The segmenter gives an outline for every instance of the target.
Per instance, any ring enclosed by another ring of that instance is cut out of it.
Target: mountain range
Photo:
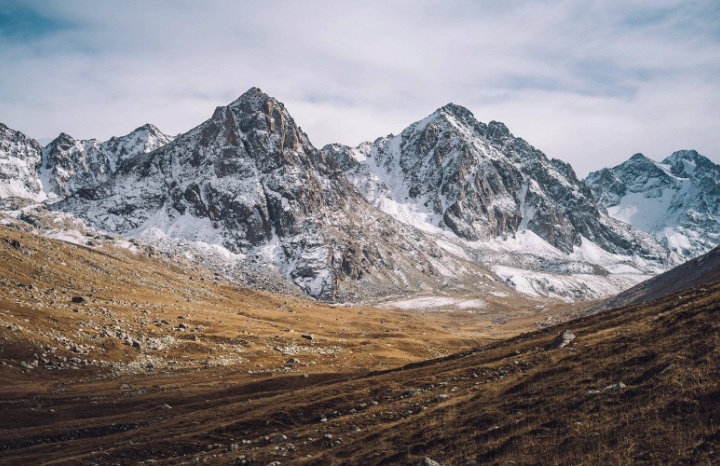
[[[590,188],[598,203],[612,217],[627,223],[652,235],[684,260],[706,253],[720,243],[720,166],[693,150],[682,150],[674,153],[661,162],[654,161],[641,154],[635,154],[627,161],[615,167],[593,172],[585,180],[585,184]]]
[[[71,214],[96,229],[152,243],[170,254],[194,255],[198,261],[210,262],[209,256],[241,265],[237,277],[251,282],[251,270],[263,269],[311,297],[333,301],[395,299],[421,295],[470,296],[508,300],[521,296],[533,300],[558,299],[569,301],[600,298],[615,294],[715,246],[720,240],[716,223],[718,166],[693,151],[678,152],[660,164],[638,155],[619,167],[606,169],[579,180],[569,163],[549,158],[499,122],[481,123],[461,105],[448,104],[400,132],[353,148],[336,143],[317,149],[280,102],[254,87],[228,106],[218,107],[207,121],[173,139],[150,124],[110,141],[76,140],[63,133],[45,147],[16,131],[0,125],[0,199],[23,199],[27,205],[44,201],[40,209]],[[633,205],[646,214],[642,201],[656,204],[654,221],[632,213]]]

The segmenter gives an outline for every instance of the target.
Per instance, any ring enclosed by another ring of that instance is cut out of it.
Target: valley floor
[[[427,456],[444,465],[483,464],[717,464],[720,460],[720,285],[693,288],[648,303],[572,320],[575,308],[537,310],[517,320],[488,311],[354,308],[322,305],[311,301],[239,288],[201,268],[180,268],[173,260],[141,247],[105,249],[69,244],[0,226],[0,464],[233,464],[264,465],[415,464]],[[547,350],[545,346],[565,329],[577,337],[565,348]],[[539,321],[558,325],[537,330]]]

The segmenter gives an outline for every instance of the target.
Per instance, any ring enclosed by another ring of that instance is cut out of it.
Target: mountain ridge
[[[123,137],[104,142],[75,140],[64,133],[43,149],[42,186],[53,185],[53,209],[78,216],[97,229],[161,245],[168,254],[204,254],[217,245],[213,260],[251,264],[276,274],[313,297],[329,300],[361,300],[453,291],[463,294],[506,295],[511,288],[533,299],[584,300],[602,298],[621,291],[677,263],[678,257],[649,235],[607,215],[597,203],[590,188],[579,180],[570,164],[550,158],[496,120],[483,124],[466,108],[450,102],[402,131],[352,148],[337,143],[316,149],[282,103],[254,87],[227,105],[217,107],[209,119],[185,133],[171,138],[147,123]],[[246,284],[255,281],[244,265],[236,276]]]
[[[714,163],[694,150],[681,150],[674,153],[660,162],[655,161],[639,153],[619,165],[590,173],[583,182],[590,188],[600,205],[612,216],[652,235],[684,260],[690,259],[707,252],[720,243],[720,165]]]

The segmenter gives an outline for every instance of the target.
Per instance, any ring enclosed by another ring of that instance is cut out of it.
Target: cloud
[[[282,100],[316,145],[334,142],[353,144],[398,131],[450,101],[469,107],[481,121],[502,120],[516,133],[551,156],[571,162],[579,174],[620,162],[638,150],[659,159],[678,149],[694,148],[720,162],[720,7],[715,1],[523,1],[491,2],[461,1],[331,2],[137,1],[109,2],[60,0],[45,2],[13,2],[0,19],[0,121],[36,137],[49,137],[64,131],[77,137],[106,139],[151,121],[169,134],[185,131],[209,118],[215,106],[227,104],[253,85]]]

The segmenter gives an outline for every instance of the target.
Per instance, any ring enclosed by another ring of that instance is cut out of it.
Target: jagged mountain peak
[[[434,113],[439,114],[449,114],[461,119],[466,120],[474,119],[475,118],[473,114],[470,110],[463,106],[453,103],[449,103],[440,108]]]
[[[251,87],[230,104],[230,106],[236,106],[240,104],[244,104],[254,106],[257,110],[266,100],[271,99],[277,101],[277,100],[267,94],[257,87]]]
[[[670,249],[684,258],[691,258],[708,251],[720,242],[720,166],[693,150],[682,150],[674,153],[659,163],[639,154],[635,154],[628,160],[612,168],[606,168],[589,174],[584,182],[591,190],[599,205],[615,218],[653,235]]]
[[[657,162],[644,155],[644,154],[639,152],[632,155],[625,163],[628,165],[648,165],[652,164],[653,165],[657,163]]]
[[[330,298],[364,287],[371,287],[363,293],[397,292],[398,287],[420,289],[460,280],[463,274],[475,274],[475,282],[489,280],[484,269],[478,274],[473,265],[461,266],[449,258],[442,264],[445,254],[424,239],[420,231],[396,221],[367,203],[350,184],[333,159],[315,148],[296,124],[283,104],[254,87],[229,105],[216,108],[211,118],[152,153],[130,159],[119,168],[107,182],[91,189],[82,190],[58,204],[57,208],[78,214],[102,230],[148,239],[157,238],[158,233],[186,241],[198,241],[222,246],[248,260],[271,264],[285,278],[314,297]],[[455,269],[442,276],[438,267]]]
[[[150,123],[146,124],[137,128],[131,132],[123,136],[116,136],[101,144],[101,149],[107,154],[111,171],[115,171],[119,165],[128,159],[142,154],[151,152],[173,141],[174,137],[166,134]]]
[[[38,142],[19,131],[13,130],[4,124],[0,123],[0,200],[7,198],[16,198],[31,199],[35,201],[39,201],[45,198],[35,167],[40,163],[42,156],[42,148]]]
[[[146,123],[127,134],[129,135],[121,136],[114,136],[110,139],[115,139],[124,137],[140,133],[147,133],[155,135],[161,135],[166,136],[158,127],[150,123]]]
[[[61,132],[56,138],[51,141],[48,145],[55,145],[63,143],[67,143],[68,142],[73,143],[77,140],[74,137],[67,133],[63,132]]]
[[[633,239],[626,238],[626,232],[599,212],[590,191],[580,182],[569,164],[555,159],[551,160],[524,140],[513,136],[505,124],[494,120],[487,125],[476,120],[471,112],[453,104],[440,109],[424,119],[412,124],[397,136],[391,136],[352,148],[334,145],[324,148],[328,155],[335,158],[351,180],[368,200],[398,219],[413,224],[424,224],[427,229],[448,229],[461,238],[472,241],[487,240],[529,230],[563,252],[570,253],[586,239],[613,253],[628,252],[629,243],[635,242],[647,257],[660,259],[667,252],[645,235],[635,231]]]
[[[700,154],[695,150],[681,150],[675,152],[661,162],[667,164],[672,164],[680,160],[688,160],[693,161],[702,160],[710,160]]]
[[[716,164],[706,157],[693,150],[683,150],[675,152],[670,156],[663,160],[663,164],[670,165],[672,174],[679,177],[700,179],[705,178],[711,178],[715,181],[720,175],[720,165]]]

